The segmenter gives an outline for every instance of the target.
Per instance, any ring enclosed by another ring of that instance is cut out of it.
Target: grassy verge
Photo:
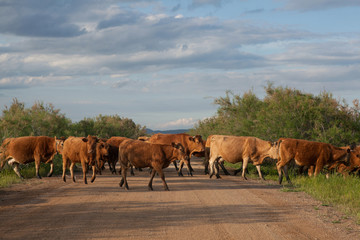
[[[326,179],[325,175],[321,174],[317,178],[311,177],[313,178],[297,174],[297,169],[293,169],[289,171],[289,175],[293,184],[291,187],[284,178],[283,183],[284,187],[282,191],[293,192],[303,191],[320,201],[325,205],[334,206],[342,212],[350,216],[354,217],[358,224],[360,224],[360,178],[356,176],[350,176],[344,179],[341,175],[330,175],[329,179]],[[272,163],[264,163],[261,168],[262,173],[267,180],[271,180],[278,181],[278,175],[277,171]],[[259,179],[256,167],[249,163],[248,168],[249,173],[248,176],[253,179]],[[232,168],[237,169],[241,167],[241,164],[231,164],[225,163],[226,168]]]
[[[344,179],[342,176],[336,175],[331,175],[328,180],[323,174],[315,178],[303,177],[298,177],[294,178],[293,182],[296,187],[309,194],[315,198],[323,202],[323,204],[328,205],[334,206],[343,212],[356,218],[357,224],[360,224],[360,179],[355,176],[350,176]]]
[[[10,166],[6,165],[5,166],[0,173],[0,188],[7,187],[15,183],[19,183],[23,181],[18,177]],[[33,163],[32,163],[24,165],[20,165],[21,170],[20,171],[24,178],[26,179],[35,177],[35,164]],[[54,159],[54,171],[53,175],[60,175],[62,172],[62,160],[61,156],[56,155]],[[48,173],[50,169],[50,164],[47,164],[41,163],[40,168],[40,176],[45,177]]]

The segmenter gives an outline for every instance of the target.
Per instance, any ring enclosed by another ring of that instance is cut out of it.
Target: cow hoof
[[[149,191],[153,191],[153,188],[149,186],[148,189]]]

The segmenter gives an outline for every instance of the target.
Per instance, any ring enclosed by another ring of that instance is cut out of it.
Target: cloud
[[[221,7],[228,2],[230,1],[228,0],[193,0],[189,7],[190,9],[201,8],[199,7],[209,6],[213,6],[217,8],[219,8]]]
[[[280,0],[286,3],[282,10],[308,11],[326,10],[328,9],[346,7],[359,7],[360,5],[360,1],[356,0],[340,0],[342,1],[336,0],[303,0],[299,1],[289,0]]]
[[[161,124],[158,125],[160,129],[174,129],[179,128],[177,129],[186,128],[193,128],[191,127],[195,126],[193,125],[199,121],[192,118],[183,118],[176,120]]]

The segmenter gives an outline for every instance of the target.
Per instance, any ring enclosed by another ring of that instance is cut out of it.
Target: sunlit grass
[[[317,200],[321,201],[323,206],[333,206],[335,207],[344,213],[355,218],[358,224],[360,224],[360,178],[356,176],[350,176],[344,179],[344,177],[340,175],[331,174],[328,180],[323,173],[316,177],[310,177],[299,174],[296,169],[289,169],[289,175],[293,184],[291,185],[283,178],[283,187],[280,191],[287,192],[297,192],[302,191],[307,193]],[[261,167],[261,170],[266,180],[273,180],[278,182],[278,174],[274,164],[265,162]],[[259,179],[257,171],[254,165],[249,164],[247,168],[249,173],[247,176],[252,179]],[[239,169],[242,165],[241,163],[234,164],[224,163],[227,168]]]
[[[344,179],[342,176],[336,175],[330,175],[329,180],[323,175],[311,178],[307,177],[298,177],[293,179],[292,181],[298,188],[312,196],[316,199],[321,201],[325,204],[337,207],[339,209],[343,212],[349,215],[356,217],[357,223],[360,224],[360,179],[355,176],[350,176]]]
[[[0,173],[0,188],[7,187],[8,187],[12,184],[17,183],[23,182],[22,181],[16,174],[10,166],[6,165],[5,166]],[[35,164],[33,163],[28,163],[30,164],[20,165],[20,171],[22,175],[25,179],[33,178],[36,177]],[[61,156],[55,156],[54,161],[54,171],[53,175],[60,175],[62,172],[62,161]],[[47,164],[41,163],[39,172],[41,177],[46,177],[50,169],[50,164]]]

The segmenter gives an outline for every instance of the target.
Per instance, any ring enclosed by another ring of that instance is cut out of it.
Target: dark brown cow
[[[130,138],[122,137],[115,136],[110,138],[106,141],[109,145],[109,151],[108,158],[107,158],[110,170],[113,174],[115,173],[116,175],[116,171],[115,167],[118,160],[119,146],[123,141],[128,140]]]
[[[317,176],[324,166],[331,166],[337,162],[346,161],[349,157],[350,149],[344,149],[337,147],[332,146],[331,144],[304,140],[287,138],[281,138],[278,140],[279,148],[279,158],[277,164],[277,168],[279,175],[279,184],[281,184],[283,176],[282,174],[284,171],[286,179],[290,184],[291,182],[287,172],[287,167],[291,160],[295,160],[295,163],[300,166],[305,166],[311,169],[315,167],[315,171],[314,175]],[[309,170],[309,176],[312,176],[312,172],[313,171]]]
[[[204,152],[205,148],[204,143],[201,136],[197,135],[193,137],[187,134],[181,133],[183,134],[165,134],[157,133],[159,134],[155,134],[149,139],[149,143],[170,145],[172,142],[179,143],[185,148],[185,151],[189,158],[189,160],[187,161],[180,161],[180,168],[178,169],[174,160],[174,163],[175,167],[178,172],[179,176],[183,176],[182,171],[183,166],[184,162],[187,165],[189,173],[192,177],[192,174],[193,170],[190,163],[190,159],[193,153],[198,152]]]
[[[99,139],[99,141],[96,145],[96,159],[97,169],[100,175],[103,173],[101,173],[102,167],[103,167],[105,162],[108,161],[110,145],[106,142],[108,140],[106,139]]]
[[[215,174],[220,179],[217,168],[215,166],[215,161],[226,161],[232,163],[243,162],[242,169],[242,177],[246,179],[245,175],[245,171],[247,167],[248,162],[251,160],[256,167],[260,178],[264,179],[261,173],[260,165],[263,163],[264,159],[268,157],[273,159],[277,159],[278,155],[278,150],[277,143],[273,143],[269,141],[265,141],[261,139],[254,137],[235,136],[217,135],[212,135],[210,139],[210,158],[209,162],[210,172],[210,177]]]
[[[349,148],[351,149],[348,161],[337,162],[333,164],[329,167],[329,170],[334,170],[339,173],[343,175],[345,177],[352,173],[355,173],[359,171],[360,167],[360,145],[359,147],[353,146],[355,147],[349,146],[351,147],[340,147],[343,149],[348,150]]]
[[[73,170],[75,163],[81,163],[83,172],[83,180],[86,185],[87,183],[86,173],[87,169],[87,165],[92,166],[93,174],[90,182],[94,182],[96,175],[96,145],[98,141],[97,137],[89,135],[87,138],[79,137],[70,137],[65,141],[62,153],[63,163],[63,171],[62,178],[65,183],[66,181],[65,174],[68,163],[71,163],[70,168],[71,177],[75,183],[75,179]]]
[[[50,177],[53,173],[53,159],[56,153],[61,153],[64,141],[64,138],[58,139],[56,137],[38,136],[30,136],[28,137],[8,138],[4,140],[1,149],[0,158],[1,162],[0,169],[4,166],[5,162],[8,162],[13,168],[16,174],[21,178],[23,178],[19,170],[19,164],[26,164],[31,162],[35,162],[36,176],[41,179],[39,172],[40,162],[50,163],[51,167],[49,172],[47,176]]]
[[[162,169],[168,167],[171,162],[177,159],[182,160],[187,160],[188,156],[185,151],[184,147],[179,143],[177,144],[173,143],[170,145],[156,144],[148,143],[143,141],[137,140],[126,140],[120,144],[119,149],[119,160],[121,167],[122,178],[120,184],[119,184],[121,188],[125,183],[125,188],[129,189],[126,178],[127,174],[127,170],[131,165],[137,168],[142,168],[149,167],[152,169],[151,176],[148,186],[148,190],[153,190],[152,185],[152,181],[157,171],[162,180],[165,191],[169,189],[165,181],[165,177]]]

